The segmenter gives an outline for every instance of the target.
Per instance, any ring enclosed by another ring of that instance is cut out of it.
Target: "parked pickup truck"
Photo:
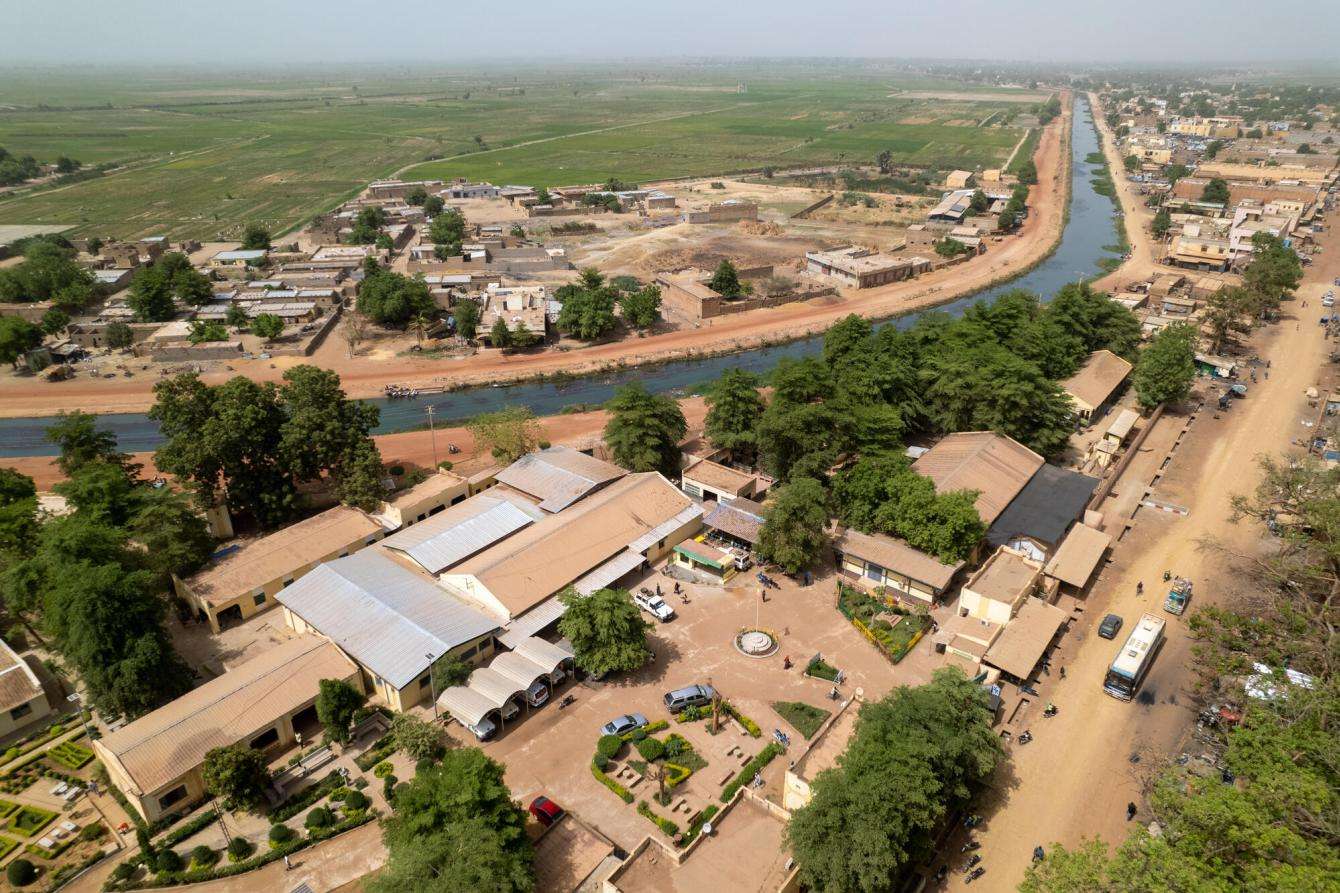
[[[1192,594],[1192,585],[1191,581],[1179,577],[1174,579],[1164,605],[1164,610],[1174,615],[1179,615],[1183,614]]]

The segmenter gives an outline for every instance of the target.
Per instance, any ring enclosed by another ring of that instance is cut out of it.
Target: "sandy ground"
[[[1252,394],[1218,419],[1207,409],[1198,414],[1153,491],[1158,498],[1188,508],[1186,517],[1140,508],[1132,530],[1113,550],[1113,560],[1087,599],[1084,620],[1069,635],[1055,664],[1067,666],[1067,679],[1048,679],[1042,695],[1059,706],[1059,716],[1033,723],[1034,743],[1012,749],[1011,778],[982,812],[987,820],[979,836],[987,886],[972,889],[1011,890],[1023,878],[1034,845],[1073,844],[1097,834],[1112,844],[1126,836],[1125,806],[1129,801],[1142,805],[1142,783],[1179,747],[1194,720],[1196,708],[1191,698],[1190,647],[1186,617],[1175,618],[1161,611],[1162,573],[1169,569],[1196,582],[1193,606],[1219,603],[1238,593],[1237,576],[1221,555],[1198,547],[1208,537],[1246,555],[1262,546],[1258,528],[1229,523],[1231,495],[1250,492],[1258,480],[1257,456],[1292,451],[1290,440],[1306,433],[1299,420],[1312,415],[1303,392],[1315,384],[1327,345],[1312,309],[1331,278],[1340,275],[1340,239],[1330,232],[1325,239],[1328,249],[1309,270],[1298,299],[1285,308],[1283,321],[1255,337],[1253,346],[1272,361],[1271,377],[1251,386]],[[1167,639],[1137,700],[1127,704],[1104,695],[1100,684],[1119,644],[1096,638],[1096,625],[1109,610],[1125,617],[1127,629],[1146,610],[1168,620]],[[1117,487],[1118,498],[1128,506],[1153,479],[1165,450],[1188,419],[1169,414],[1150,437],[1147,456],[1139,456]],[[949,887],[961,887],[962,874],[953,871]],[[1145,583],[1146,596],[1136,597],[1136,583]],[[1143,808],[1137,820],[1150,820]]]
[[[908,282],[720,318],[709,325],[597,345],[568,352],[551,351],[526,355],[507,355],[489,350],[460,361],[435,361],[392,356],[383,359],[349,358],[339,337],[331,338],[310,361],[340,372],[346,391],[353,397],[377,397],[388,382],[420,386],[440,385],[457,386],[521,379],[558,372],[587,373],[623,366],[741,350],[824,331],[839,319],[854,312],[869,317],[886,317],[948,302],[1033,266],[1053,248],[1062,230],[1069,173],[1068,138],[1072,111],[1068,103],[1065,113],[1046,127],[1035,156],[1039,171],[1049,172],[1032,191],[1032,210],[1019,235],[993,246],[988,254],[965,265],[947,268]],[[152,378],[107,380],[78,379],[54,385],[31,378],[0,377],[0,416],[46,415],[74,407],[92,412],[134,412],[147,410],[152,403]],[[219,383],[238,373],[259,380],[278,380],[285,366],[271,361],[237,361],[232,371],[205,374],[208,383]]]

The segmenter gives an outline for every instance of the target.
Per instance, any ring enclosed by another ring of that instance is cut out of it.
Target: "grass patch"
[[[811,739],[830,715],[830,711],[801,702],[791,701],[773,702],[771,706],[782,718],[799,732],[807,739]]]
[[[0,836],[0,859],[2,859],[20,845],[20,842],[8,837]]]
[[[686,846],[697,838],[703,826],[713,818],[719,811],[719,807],[712,803],[694,817],[690,824],[683,840],[683,844]]]
[[[806,666],[805,675],[821,679],[832,682],[836,681],[839,672],[838,669],[827,663],[820,657],[816,657]]]
[[[19,808],[19,804],[14,802],[0,799],[0,819],[8,818],[11,814]]]
[[[49,749],[46,753],[47,757],[67,768],[73,770],[79,769],[94,759],[94,753],[90,749],[66,740]]]
[[[782,747],[776,742],[771,742],[762,751],[747,763],[723,789],[719,797],[721,802],[727,803],[743,785],[747,783],[782,751]]]
[[[27,837],[35,835],[57,818],[57,813],[24,804],[8,821],[7,827]]]
[[[673,839],[679,832],[679,826],[674,822],[655,813],[651,808],[647,801],[640,801],[638,805],[638,813],[649,819],[664,833]]]

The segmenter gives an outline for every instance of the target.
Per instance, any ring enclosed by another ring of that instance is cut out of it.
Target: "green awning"
[[[679,544],[674,547],[674,551],[685,556],[693,562],[711,567],[720,571],[724,571],[728,568],[722,561],[715,558],[695,547],[696,543],[689,542]]]

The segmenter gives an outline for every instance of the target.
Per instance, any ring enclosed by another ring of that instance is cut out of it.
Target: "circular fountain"
[[[766,657],[776,652],[778,645],[777,639],[772,633],[759,629],[743,629],[735,635],[735,647],[743,654],[749,657],[758,658]]]

